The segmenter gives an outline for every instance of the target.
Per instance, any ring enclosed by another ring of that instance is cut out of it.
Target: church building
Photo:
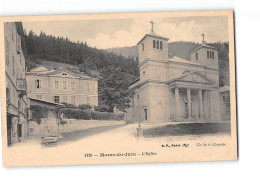
[[[133,91],[134,95],[132,99],[132,103],[126,114],[126,122],[155,122],[178,121],[215,121],[220,120],[219,76],[218,57],[218,52],[215,48],[210,46],[205,43],[203,34],[203,41],[201,45],[191,53],[191,60],[182,59],[176,56],[172,58],[168,58],[168,38],[160,36],[154,32],[152,27],[151,33],[147,34],[137,43],[139,51],[139,65],[140,77],[134,81],[129,85],[129,89]]]

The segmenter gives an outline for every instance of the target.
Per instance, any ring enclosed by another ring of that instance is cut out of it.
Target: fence
[[[124,114],[118,114],[106,112],[101,112],[86,110],[80,109],[64,108],[60,111],[64,114],[64,118],[70,119],[74,119],[91,120],[115,120],[119,121],[124,119]]]

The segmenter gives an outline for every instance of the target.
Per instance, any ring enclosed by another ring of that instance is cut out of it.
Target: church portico
[[[171,108],[171,113],[173,114],[174,113],[171,118],[172,121],[183,121],[190,120],[188,121],[201,120],[209,120],[210,118],[209,114],[210,112],[210,107],[209,103],[210,95],[209,95],[211,90],[202,88],[191,88],[183,87],[177,86],[179,87],[173,87],[171,88],[173,93],[174,93],[174,99],[173,97],[174,104]]]

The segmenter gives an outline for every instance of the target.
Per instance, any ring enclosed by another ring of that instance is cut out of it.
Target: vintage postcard
[[[3,166],[31,166],[142,163],[193,161],[237,160],[236,94],[233,10],[217,11],[165,12],[70,15],[0,17],[1,103],[1,115],[3,158]]]

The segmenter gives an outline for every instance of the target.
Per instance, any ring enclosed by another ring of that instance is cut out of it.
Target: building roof
[[[40,66],[40,67],[35,68],[30,71],[31,72],[26,72],[26,75],[38,75],[49,76],[57,74],[64,72],[68,73],[76,77],[83,79],[96,79],[96,80],[98,79],[90,76],[88,76],[86,75],[76,71],[72,71],[67,69],[62,69],[52,70],[54,69],[49,70],[45,67],[44,66]]]
[[[152,32],[150,33],[145,35],[137,44],[137,45],[141,44],[139,43],[144,40],[147,36],[154,37],[166,40],[168,41],[170,39],[162,36],[161,36],[154,32]]]
[[[230,91],[230,86],[225,86],[221,88],[220,89],[221,94],[222,92],[226,92]]]
[[[35,102],[46,104],[53,105],[57,106],[55,105],[63,106],[63,104],[55,103],[50,101],[46,101],[42,100],[29,97],[26,97],[31,100],[29,101],[37,101]]]
[[[206,44],[207,43],[202,43],[201,46],[200,46],[194,50],[192,51],[196,51],[200,49],[201,48],[206,48],[215,50],[215,48]]]
[[[199,65],[204,66],[199,63],[190,61],[191,60],[188,60],[175,56],[171,58],[170,57],[169,61],[181,63],[191,64],[195,65]]]

